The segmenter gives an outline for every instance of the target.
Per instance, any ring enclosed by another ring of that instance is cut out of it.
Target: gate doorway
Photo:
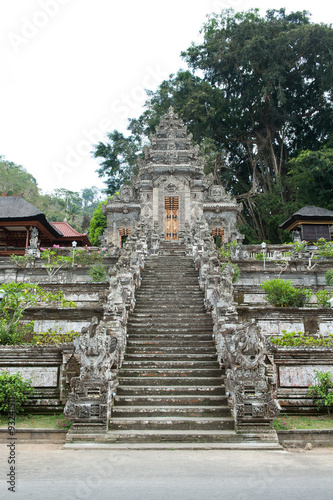
[[[179,240],[179,197],[165,197],[165,240]]]

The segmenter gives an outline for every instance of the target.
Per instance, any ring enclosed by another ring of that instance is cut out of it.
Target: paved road
[[[333,498],[333,449],[314,449],[310,451],[292,452],[206,450],[185,451],[181,450],[75,450],[71,449],[63,450],[60,445],[31,445],[18,443],[15,449],[17,461],[16,493],[7,490],[6,475],[9,471],[7,462],[8,450],[5,445],[0,444],[0,499],[32,500],[105,500],[253,500],[296,500],[329,499]]]

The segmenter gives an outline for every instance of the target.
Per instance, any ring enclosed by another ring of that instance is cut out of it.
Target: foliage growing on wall
[[[76,307],[75,303],[64,298],[63,292],[53,293],[46,291],[38,285],[26,283],[19,283],[10,282],[10,283],[1,285],[0,293],[2,298],[0,302],[0,344],[4,345],[21,343],[27,333],[27,329],[31,328],[34,322],[30,322],[28,326],[20,326],[20,321],[28,308],[34,307],[41,303],[47,304],[54,303],[61,307],[67,308],[70,307]]]

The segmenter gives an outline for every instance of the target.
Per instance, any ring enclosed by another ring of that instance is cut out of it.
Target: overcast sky
[[[36,178],[39,186],[45,193],[61,186],[76,191],[93,186],[104,187],[95,171],[99,164],[91,156],[92,145],[105,138],[105,132],[117,129],[125,131],[128,118],[139,115],[145,100],[145,88],[154,90],[161,81],[185,65],[178,55],[194,41],[199,41],[199,31],[208,14],[230,8],[239,11],[259,6],[263,15],[267,9],[287,7],[288,11],[307,10],[312,13],[312,21],[330,24],[333,20],[333,3],[322,0],[256,0],[170,0],[163,2],[155,0],[0,0],[1,53],[0,108],[0,152],[6,159],[22,165]]]

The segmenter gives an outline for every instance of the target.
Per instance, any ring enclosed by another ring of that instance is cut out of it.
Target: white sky
[[[251,0],[170,0],[163,2],[151,0],[0,0],[0,51],[2,75],[0,81],[0,152],[6,159],[22,165],[36,178],[39,186],[46,192],[61,187],[76,191],[92,186],[105,187],[95,172],[99,162],[91,158],[92,145],[105,138],[105,132],[116,129],[125,131],[128,117],[139,116],[146,97],[143,88],[155,89],[162,80],[186,65],[179,57],[180,52],[187,49],[192,41],[199,41],[199,31],[208,14],[232,7],[236,12],[259,6],[263,15],[267,9],[287,7],[288,11],[307,10],[312,13],[312,21],[330,24],[333,20],[333,3],[326,0]]]

